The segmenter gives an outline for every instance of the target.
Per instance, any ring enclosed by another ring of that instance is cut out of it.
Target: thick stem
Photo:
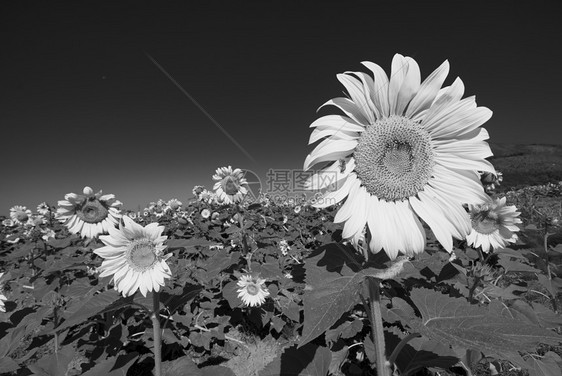
[[[384,333],[381,310],[380,287],[380,279],[374,278],[366,277],[364,281],[364,290],[368,291],[370,307],[371,308],[366,310],[371,312],[369,318],[370,318],[372,330],[372,338],[375,345],[377,376],[391,376],[390,363],[386,361],[385,350],[385,344]]]
[[[161,365],[162,361],[161,356],[161,331],[159,313],[159,307],[160,301],[159,292],[153,291],[153,310],[151,314],[151,318],[153,326],[154,346],[154,362],[155,360],[154,375],[157,376],[162,376],[161,369]]]

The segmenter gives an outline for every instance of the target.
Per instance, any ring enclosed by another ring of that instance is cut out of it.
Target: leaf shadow
[[[311,253],[308,259],[315,258],[324,253],[317,261],[316,266],[321,267],[325,267],[327,271],[340,273],[345,265],[354,272],[359,272],[362,268],[362,260],[359,255],[351,251],[350,248],[338,243],[331,243],[320,247]]]

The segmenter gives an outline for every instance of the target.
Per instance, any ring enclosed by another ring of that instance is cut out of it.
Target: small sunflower
[[[170,199],[167,203],[167,207],[171,209],[170,210],[175,212],[176,211],[180,209],[182,205],[182,202],[177,199],[173,198],[174,199]]]
[[[209,218],[211,214],[210,210],[205,208],[205,209],[202,210],[201,213],[200,212],[202,218],[207,219]]]
[[[470,205],[469,209],[472,226],[472,230],[466,237],[467,244],[474,247],[481,247],[484,252],[489,252],[491,247],[493,249],[503,248],[510,243],[514,243],[517,239],[515,232],[520,230],[516,224],[522,223],[521,219],[517,218],[520,214],[514,205],[507,206],[505,197],[498,199],[494,199],[482,204],[474,205]]]
[[[127,216],[122,216],[123,222],[118,229],[109,227],[109,235],[100,236],[100,240],[106,245],[97,249],[93,252],[105,259],[99,269],[100,277],[113,276],[116,290],[122,293],[125,297],[133,295],[138,289],[145,298],[148,291],[157,291],[165,284],[164,279],[171,278],[171,271],[166,261],[172,254],[163,254],[163,250],[168,246],[162,244],[168,237],[161,235],[164,228],[156,223],[151,223],[144,227],[136,223]]]
[[[247,186],[248,184],[241,169],[238,168],[233,170],[231,166],[218,168],[213,178],[216,182],[213,188],[219,200],[226,204],[237,203],[242,201],[244,197],[248,192]]]
[[[270,294],[265,285],[265,279],[263,279],[249,275],[242,275],[237,283],[240,288],[236,291],[239,293],[238,296],[246,306],[250,306],[252,307],[261,305],[265,302],[265,298],[270,295]]]
[[[334,219],[336,223],[345,222],[342,236],[356,244],[367,225],[370,240],[369,249],[374,253],[384,250],[392,260],[400,253],[411,256],[424,251],[426,237],[422,221],[426,223],[446,250],[452,252],[452,238],[463,239],[470,231],[470,219],[463,207],[464,203],[481,202],[487,197],[475,171],[496,172],[486,158],[493,155],[486,141],[489,133],[480,126],[491,117],[492,111],[484,107],[477,107],[474,97],[462,98],[465,86],[458,77],[450,86],[441,88],[449,70],[447,60],[422,82],[419,67],[414,59],[396,54],[392,60],[390,77],[380,66],[371,62],[362,62],[374,76],[361,72],[346,72],[336,76],[349,92],[349,97],[335,98],[324,104],[336,106],[344,114],[323,116],[311,124],[314,129],[309,140],[311,144],[322,140],[305,160],[304,171],[320,163],[330,163],[312,176],[307,183],[307,188],[320,191],[335,186],[313,205],[319,209],[343,202]]]
[[[0,273],[0,312],[6,312],[4,301],[8,300],[7,299],[7,298],[3,293],[3,284],[1,281],[1,279],[4,274],[5,273]]]
[[[40,214],[45,216],[46,215],[50,212],[50,209],[49,205],[44,202],[42,203],[40,203],[37,207],[37,212]]]
[[[65,195],[65,200],[58,201],[57,218],[68,228],[70,232],[76,233],[80,233],[82,237],[93,238],[101,234],[107,234],[110,228],[115,228],[121,215],[120,210],[121,202],[117,200],[113,194],[102,195],[102,190],[94,194],[93,190],[89,187],[85,187],[83,191],[83,195],[72,193]]]
[[[10,218],[17,224],[25,224],[31,218],[32,212],[24,206],[16,205],[10,209]]]

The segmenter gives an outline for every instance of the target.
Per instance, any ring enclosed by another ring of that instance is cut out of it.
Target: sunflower
[[[58,201],[57,217],[72,233],[80,233],[82,237],[93,238],[101,234],[107,234],[110,228],[114,228],[121,216],[120,210],[121,202],[117,200],[113,194],[102,195],[102,190],[94,194],[93,190],[89,187],[85,187],[83,191],[83,195],[72,193],[65,195],[65,200]]]
[[[0,282],[0,312],[6,312],[4,301],[8,300],[7,299],[7,298],[3,293],[3,283]],[[0,273],[0,281],[4,274],[5,273]]]
[[[40,203],[37,207],[37,212],[40,214],[44,216],[48,214],[50,212],[50,208],[49,205],[44,202],[42,203]]]
[[[177,199],[173,198],[168,201],[166,205],[171,211],[177,211],[181,208],[182,204],[182,202]]]
[[[127,216],[122,216],[123,222],[118,229],[109,227],[109,235],[100,236],[100,240],[106,245],[97,249],[93,252],[105,259],[99,269],[101,278],[112,275],[116,289],[126,297],[132,295],[139,289],[142,295],[146,297],[148,291],[157,291],[165,284],[164,279],[171,277],[171,272],[166,262],[172,253],[164,255],[163,251],[166,247],[163,243],[168,237],[161,235],[164,228],[156,223],[151,223],[144,227],[136,223]]]
[[[231,166],[218,168],[213,178],[216,182],[213,188],[219,200],[226,204],[241,202],[246,194],[248,193],[247,184],[248,184],[241,169],[238,168],[233,171]]]
[[[483,204],[473,205],[469,205],[472,229],[466,238],[468,245],[475,247],[481,247],[484,252],[489,252],[490,248],[496,249],[503,248],[510,243],[514,243],[517,239],[515,232],[520,230],[516,224],[522,223],[521,219],[517,218],[520,214],[513,205],[507,206],[505,197],[499,199],[489,200]]]
[[[270,295],[270,294],[265,285],[265,279],[263,279],[249,275],[241,275],[237,284],[240,288],[236,291],[239,293],[238,296],[242,301],[245,305],[253,307],[262,305],[265,301],[265,298]]]
[[[10,209],[10,218],[17,224],[25,224],[31,217],[32,212],[24,206],[16,205]]]
[[[201,213],[200,212],[202,218],[207,219],[209,218],[211,214],[210,210],[205,208],[205,209],[202,210]]]
[[[394,260],[400,252],[410,256],[424,251],[426,236],[421,220],[426,223],[446,250],[452,252],[452,238],[464,239],[470,231],[470,219],[462,203],[481,202],[487,197],[480,182],[476,171],[496,171],[485,158],[493,155],[487,143],[488,132],[480,126],[490,118],[492,113],[489,109],[476,106],[474,97],[461,99],[465,87],[458,77],[450,86],[441,88],[450,68],[447,60],[421,83],[419,65],[411,58],[396,54],[392,61],[390,80],[381,67],[371,62],[362,62],[373,73],[374,78],[362,72],[347,72],[336,76],[349,92],[349,98],[335,98],[324,103],[338,107],[345,115],[325,115],[311,124],[314,129],[309,142],[323,141],[307,156],[304,165],[305,171],[322,162],[330,162],[327,166],[313,174],[306,184],[308,189],[320,190],[325,194],[313,205],[320,208],[343,202],[335,218],[335,222],[344,222],[343,237],[357,243],[366,225],[370,238],[369,245],[371,252],[376,253],[382,249]]]

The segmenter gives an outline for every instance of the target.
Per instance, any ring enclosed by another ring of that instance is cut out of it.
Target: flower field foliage
[[[162,202],[139,213],[129,213],[141,227],[154,222],[164,227],[171,277],[162,288],[159,314],[162,326],[163,368],[166,375],[249,375],[370,375],[374,342],[370,339],[368,313],[362,306],[362,282],[367,276],[380,275],[391,262],[384,253],[367,262],[342,236],[342,225],[332,223],[339,206],[316,210],[309,203],[275,204],[263,197],[258,203],[235,206],[194,200],[173,210]],[[559,306],[560,280],[556,275],[561,245],[549,242],[546,251],[541,243],[528,247],[524,242],[557,230],[551,223],[555,213],[546,213],[542,221],[527,206],[541,207],[537,201],[550,197],[561,197],[562,183],[507,192],[509,198],[530,212],[522,218],[527,224],[516,243],[487,255],[467,246],[465,242],[456,242],[452,255],[446,253],[429,231],[425,252],[402,263],[398,275],[382,281],[382,308],[388,357],[398,347],[404,345],[392,360],[401,375],[411,375],[421,370],[445,369],[452,374],[460,374],[461,363],[474,370],[489,369],[490,358],[500,371],[515,368],[529,369],[530,375],[557,375],[561,352],[559,331],[562,319],[553,309]],[[151,299],[138,292],[126,298],[112,288],[111,278],[98,276],[103,259],[94,252],[105,245],[101,240],[70,233],[68,228],[46,213],[39,222],[19,224],[4,221],[0,256],[6,313],[0,313],[2,337],[0,344],[0,371],[8,375],[84,375],[151,374],[154,335],[148,315]],[[248,274],[260,275],[269,294],[260,306],[245,305],[239,294],[240,282]],[[243,368],[241,359],[254,363],[254,369]],[[267,364],[260,364],[254,357],[266,357]],[[52,230],[53,236],[47,238],[43,233]]]
[[[461,79],[441,88],[450,67],[446,61],[422,82],[416,61],[398,54],[393,58],[390,77],[376,63],[363,63],[373,73],[347,72],[338,76],[350,98],[335,98],[325,104],[337,107],[345,115],[326,115],[313,122],[310,143],[320,142],[305,160],[305,171],[319,165],[306,184],[316,195],[295,195],[283,201],[263,192],[252,198],[243,170],[225,166],[215,170],[213,191],[197,185],[190,200],[157,200],[140,212],[126,211],[115,196],[85,187],[81,194],[67,193],[57,206],[41,203],[35,211],[16,204],[0,227],[0,374],[53,376],[180,375],[206,376],[481,375],[555,376],[562,374],[561,289],[562,233],[560,229],[562,182],[500,191],[506,183],[489,161],[488,133],[481,126],[492,115],[489,109],[477,106],[473,97],[461,99],[465,89]],[[332,184],[326,184],[326,176],[336,176]]]

